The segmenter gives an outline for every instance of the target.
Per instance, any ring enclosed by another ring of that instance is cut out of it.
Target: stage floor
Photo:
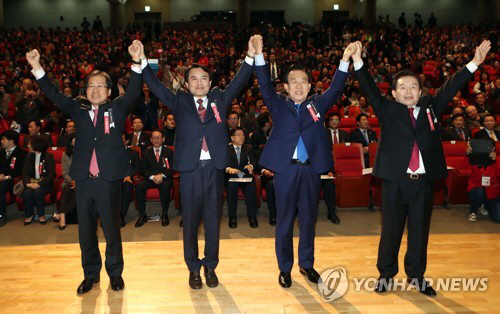
[[[133,313],[292,313],[303,312],[380,313],[497,312],[500,307],[500,234],[431,234],[428,255],[427,277],[433,279],[459,277],[488,278],[487,291],[438,291],[438,297],[429,298],[415,291],[392,292],[382,295],[363,289],[356,291],[353,278],[378,277],[375,264],[379,236],[352,236],[318,237],[316,241],[316,268],[320,273],[329,268],[344,267],[347,271],[349,288],[344,296],[331,302],[324,301],[316,285],[310,283],[299,273],[297,263],[292,272],[293,287],[285,290],[277,284],[278,273],[273,238],[243,239],[222,239],[220,247],[220,262],[217,269],[220,285],[216,288],[208,288],[204,285],[201,290],[191,290],[188,285],[188,272],[183,260],[182,241],[124,242],[125,269],[123,275],[126,290],[118,292],[110,290],[108,277],[103,267],[100,284],[84,296],[76,296],[76,289],[83,277],[80,262],[80,252],[78,244],[55,244],[0,247],[0,313]],[[402,261],[407,246],[404,238],[400,254],[400,272],[398,278],[405,278]],[[296,257],[298,239],[294,238]],[[200,253],[204,242],[200,241]],[[105,251],[102,243],[101,252]]]

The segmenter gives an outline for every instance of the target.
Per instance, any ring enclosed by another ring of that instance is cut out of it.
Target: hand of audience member
[[[263,169],[262,172],[263,175],[267,177],[271,177],[274,176],[273,172],[269,170],[265,169]]]
[[[172,87],[176,90],[178,90],[180,86],[179,80],[177,78],[177,74],[176,74],[173,79],[172,82]]]
[[[34,70],[38,70],[41,69],[40,60],[40,55],[37,49],[34,49],[26,53],[26,58],[28,62]]]
[[[256,50],[256,54],[262,54],[263,48],[263,39],[261,35],[254,35],[253,38],[254,42],[254,46]]]
[[[128,176],[124,178],[123,181],[124,182],[126,182],[133,183],[130,176]]]
[[[249,174],[252,175],[253,173],[253,165],[249,164],[244,167],[244,168],[248,170]]]
[[[240,170],[234,168],[228,167],[226,169],[226,173],[231,174],[236,174],[240,173]]]
[[[466,153],[467,155],[471,153],[472,152],[472,148],[469,142],[467,144],[467,148]]]
[[[494,162],[496,159],[496,152],[494,151],[489,154],[489,155],[492,159]]]
[[[483,63],[491,47],[491,43],[489,40],[485,40],[477,47],[476,48],[474,57],[472,61],[476,66],[478,66]]]
[[[354,54],[357,52],[357,47],[355,43],[349,43],[349,44],[344,51],[344,52],[343,56],[342,61],[347,62],[349,62],[349,58]]]
[[[369,151],[369,147],[367,146],[362,148],[363,152],[364,153],[368,153]]]
[[[138,62],[140,61],[140,57],[141,49],[138,43],[138,40],[134,40],[130,46],[128,47],[128,51],[134,61]]]
[[[362,43],[359,41],[357,41],[354,43],[356,47],[356,51],[351,55],[352,58],[354,63],[362,61],[361,55],[362,53]]]
[[[0,181],[4,181],[6,178],[7,177],[3,174],[0,174]]]
[[[76,186],[76,181],[74,180],[72,181],[71,181],[70,185],[71,189],[74,189]]]
[[[154,176],[153,177],[153,181],[157,184],[159,184],[163,182],[163,178],[162,174],[158,174]]]
[[[329,177],[333,177],[333,172],[329,171],[331,172],[327,172],[329,173],[327,174]]]
[[[32,189],[34,189],[35,190],[40,188],[40,185],[37,183],[33,183],[32,185]]]

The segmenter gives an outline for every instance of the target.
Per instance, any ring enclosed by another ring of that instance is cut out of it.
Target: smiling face
[[[412,76],[401,76],[397,82],[396,89],[391,92],[396,101],[405,105],[409,107],[414,107],[418,102],[421,92],[418,82],[416,78]]]
[[[107,99],[111,94],[111,89],[107,86],[105,77],[101,75],[96,75],[89,78],[87,87],[86,92],[87,99],[89,100],[92,105],[97,106],[106,103]]]
[[[306,99],[311,87],[307,73],[301,70],[292,70],[288,75],[288,83],[285,83],[284,86],[290,97],[295,103],[301,103],[306,100]]]
[[[210,74],[206,72],[201,68],[192,68],[189,72],[188,80],[187,85],[188,83],[188,88],[190,92],[193,96],[200,97],[205,97],[208,93],[211,85],[211,81],[209,75]]]

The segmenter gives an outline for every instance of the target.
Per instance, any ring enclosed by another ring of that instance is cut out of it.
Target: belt
[[[292,164],[301,165],[310,165],[310,161],[308,160],[307,160],[303,162],[298,159],[292,159]]]
[[[199,164],[201,167],[209,165],[211,163],[211,159],[202,159],[204,160],[199,160]]]
[[[416,180],[421,179],[425,177],[425,174],[409,173],[407,173],[406,176],[411,179]]]
[[[98,172],[95,176],[89,173],[88,176],[90,178],[95,179],[99,177],[99,173]]]

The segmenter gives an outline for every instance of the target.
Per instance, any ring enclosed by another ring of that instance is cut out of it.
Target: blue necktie
[[[308,156],[307,151],[302,138],[300,135],[299,138],[297,145],[297,157],[301,162],[305,162],[308,158]],[[295,104],[295,108],[299,117],[299,121],[300,119],[300,104]]]

